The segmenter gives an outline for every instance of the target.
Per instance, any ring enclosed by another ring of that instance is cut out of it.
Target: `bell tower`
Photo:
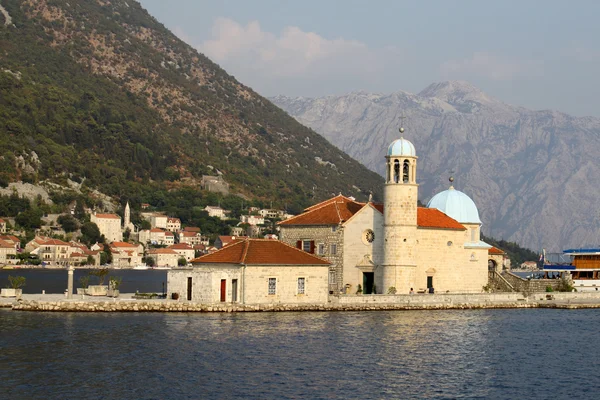
[[[404,128],[399,128],[401,138],[396,140],[389,146],[386,157],[386,179],[384,189],[384,256],[378,283],[385,294],[390,287],[395,287],[398,294],[407,294],[415,282],[418,185],[416,179],[417,156],[414,145],[409,141],[403,138]]]

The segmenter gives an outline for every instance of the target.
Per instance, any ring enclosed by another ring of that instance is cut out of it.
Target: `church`
[[[328,279],[329,294],[348,293],[408,294],[412,292],[431,293],[480,293],[488,282],[488,251],[493,247],[480,240],[481,222],[477,207],[471,198],[451,185],[449,189],[435,195],[425,207],[418,207],[417,157],[414,145],[402,137],[390,144],[385,158],[386,170],[383,204],[358,202],[354,199],[340,195],[310,207],[301,214],[279,223],[280,229],[280,240],[307,252],[321,257],[331,262]]]

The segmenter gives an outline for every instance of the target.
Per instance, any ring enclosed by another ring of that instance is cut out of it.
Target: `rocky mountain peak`
[[[491,105],[489,104],[500,103],[483,92],[483,91],[469,83],[464,81],[445,81],[431,84],[419,93],[418,96],[426,98],[436,98],[446,102],[454,106],[469,103],[476,103],[482,105]]]

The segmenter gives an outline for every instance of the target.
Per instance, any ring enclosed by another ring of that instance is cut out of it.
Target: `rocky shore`
[[[96,298],[76,299],[70,300],[50,297],[46,299],[38,297],[28,300],[26,294],[19,300],[4,299],[0,307],[9,307],[13,310],[21,311],[64,312],[225,312],[273,312],[324,311],[371,311],[394,310],[440,310],[465,309],[545,308],[571,309],[590,308],[600,308],[600,296],[578,296],[574,294],[564,294],[548,296],[540,294],[527,297],[515,296],[482,295],[456,296],[447,295],[425,296],[405,296],[393,303],[387,302],[364,302],[365,298],[346,298],[342,300],[336,297],[326,304],[297,304],[277,304],[247,305],[226,303],[222,304],[204,304],[184,301],[164,300],[141,300],[124,297],[118,299]]]

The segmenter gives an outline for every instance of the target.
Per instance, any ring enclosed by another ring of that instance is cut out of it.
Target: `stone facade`
[[[304,242],[312,242],[312,253],[327,260],[331,263],[330,269],[330,274],[328,279],[329,285],[329,292],[333,294],[337,294],[343,291],[345,282],[343,277],[344,253],[344,227],[337,225],[326,225],[288,226],[282,225],[280,228],[279,240],[292,246],[304,246]],[[319,253],[322,248],[323,252]]]
[[[115,241],[122,241],[123,239],[121,227],[121,219],[118,215],[114,214],[97,214],[95,213],[90,216],[90,221],[98,226],[100,232],[106,239],[108,243]]]
[[[204,266],[200,268],[174,269],[169,271],[167,277],[168,297],[171,298],[173,293],[178,293],[180,299],[209,304],[225,302],[247,304],[325,304],[328,300],[328,266],[285,266],[261,265],[243,266],[232,264],[215,264]],[[274,294],[269,294],[269,279],[276,279]],[[299,277],[304,279],[304,293],[299,293]],[[222,281],[225,281],[225,291],[222,298]],[[190,284],[191,292],[187,291]],[[232,289],[237,285],[237,291]]]

